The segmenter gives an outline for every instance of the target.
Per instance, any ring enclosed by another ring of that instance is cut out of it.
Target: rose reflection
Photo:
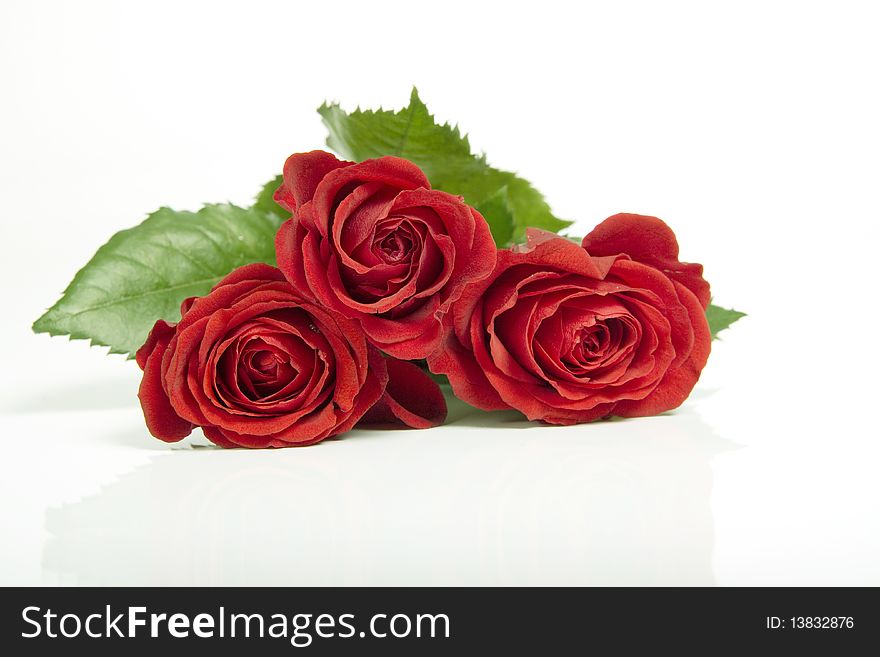
[[[49,534],[43,560],[47,581],[91,585],[362,585],[540,585],[714,585],[712,566],[714,531],[710,505],[712,458],[730,447],[693,413],[683,409],[674,415],[569,427],[545,427],[515,420],[514,413],[466,414],[455,421],[456,431],[384,432],[363,430],[312,448],[249,452],[197,449],[174,450],[121,477],[96,495],[48,512],[46,522]]]

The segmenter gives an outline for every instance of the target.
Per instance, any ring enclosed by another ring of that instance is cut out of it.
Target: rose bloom
[[[377,402],[385,412],[380,416],[390,423],[432,426],[445,418],[445,404],[438,406],[436,384],[425,374],[407,372],[406,386],[394,386],[399,399],[389,399],[387,363],[378,350],[368,344],[358,325],[302,298],[278,269],[264,264],[253,264],[239,268],[220,281],[206,297],[185,300],[179,324],[158,321],[135,358],[145,373],[138,393],[149,431],[156,437],[167,442],[179,441],[199,425],[208,439],[222,447],[277,447],[312,444],[351,429]],[[423,399],[433,400],[427,410]]]
[[[635,215],[617,215],[606,220],[582,241],[587,249],[545,231],[529,230],[528,244],[500,252],[496,266],[490,277],[467,289],[452,311],[453,330],[444,347],[428,359],[432,372],[447,374],[456,396],[484,410],[516,408],[530,418],[561,425],[585,422],[613,415],[627,417],[654,415],[678,407],[692,390],[709,355],[711,338],[705,314],[710,292],[700,265],[678,262],[678,246],[674,234],[660,219]]]
[[[444,317],[465,288],[486,276],[494,266],[497,251],[484,218],[459,197],[431,189],[428,179],[414,163],[392,156],[356,163],[341,161],[329,153],[317,151],[290,156],[284,166],[283,183],[275,194],[275,200],[294,215],[277,233],[276,248],[279,267],[296,288],[309,292],[322,305],[358,322],[372,343],[387,353],[402,359],[422,359],[431,353],[443,339]]]

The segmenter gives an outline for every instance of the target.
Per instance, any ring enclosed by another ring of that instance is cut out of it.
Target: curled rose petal
[[[397,425],[410,428],[423,429],[441,425],[446,420],[447,408],[445,399],[438,385],[424,370],[413,363],[392,358],[386,358],[389,379],[384,395],[361,420],[359,424],[368,425]]]
[[[635,214],[620,213],[612,216],[601,223],[583,239],[582,245],[592,256],[609,256],[625,254],[635,261],[652,266],[687,287],[697,298],[704,309],[708,306],[710,298],[709,284],[702,278],[703,268],[701,264],[679,262],[679,246],[674,233],[663,221],[655,217]]]
[[[322,151],[313,151],[307,153],[295,154],[289,157],[284,166],[283,173],[283,182],[274,195],[274,200],[282,207],[291,212],[295,212],[300,206],[312,197],[318,185],[329,172],[352,163],[339,160],[329,153]]]
[[[139,389],[138,395],[149,431],[154,436],[166,442],[176,442],[188,436],[194,428],[193,424],[179,417],[172,406],[162,385],[161,376],[161,367],[163,356],[174,333],[174,326],[159,319],[151,331],[146,342],[137,352],[136,359],[144,374]]]

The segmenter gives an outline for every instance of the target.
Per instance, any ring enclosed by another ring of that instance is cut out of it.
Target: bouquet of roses
[[[743,314],[711,305],[702,265],[680,262],[675,234],[661,219],[622,213],[606,219],[580,241],[556,234],[570,224],[555,217],[540,194],[516,174],[492,168],[454,127],[436,124],[414,89],[409,107],[398,112],[344,111],[336,104],[318,109],[329,129],[328,146],[346,159],[318,150],[289,156],[281,176],[267,185],[251,208],[212,204],[193,214],[162,208],[135,228],[115,234],[76,276],[59,302],[34,324],[34,331],[87,339],[116,353],[134,354],[143,372],[139,396],[149,432],[163,441],[179,441],[199,426],[213,443],[225,447],[277,447],[312,444],[362,425],[426,428],[443,423],[447,406],[438,381],[448,382],[454,395],[481,410],[516,409],[530,419],[555,424],[573,424],[611,417],[650,416],[675,408],[687,398],[706,363],[713,336]]]

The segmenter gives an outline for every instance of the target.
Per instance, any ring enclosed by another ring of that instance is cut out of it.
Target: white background
[[[879,585],[880,546],[877,311],[880,130],[878,19],[869,2],[603,3],[361,2],[3,2],[0,7],[0,245],[2,388],[0,392],[0,584],[564,584]],[[146,433],[135,395],[140,373],[134,363],[80,343],[30,334],[30,327],[101,243],[163,204],[186,210],[224,200],[245,204],[292,152],[322,147],[325,132],[314,109],[327,98],[348,107],[401,107],[414,83],[438,118],[459,123],[494,165],[519,171],[545,193],[557,215],[577,220],[578,234],[618,210],[659,215],[677,230],[685,259],[704,263],[717,302],[750,313],[717,343],[702,380],[684,407],[664,417],[560,428],[527,424],[509,413],[485,416],[454,407],[451,426],[422,432],[357,432],[312,448],[253,452],[164,445]]]

